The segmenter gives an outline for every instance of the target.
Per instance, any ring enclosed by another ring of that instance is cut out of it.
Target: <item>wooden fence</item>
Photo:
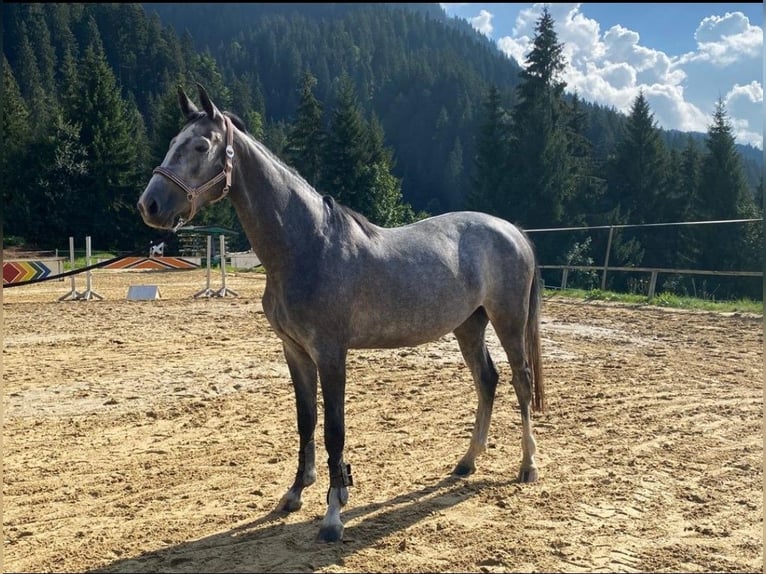
[[[600,226],[535,229],[525,230],[527,234],[546,232],[581,231],[605,229],[609,230],[606,250],[603,264],[599,266],[591,265],[555,265],[543,264],[538,267],[542,269],[557,269],[562,270],[561,289],[566,289],[569,271],[598,271],[602,272],[601,281],[601,289],[606,290],[607,275],[609,271],[624,272],[644,272],[650,274],[648,298],[654,297],[658,274],[704,275],[713,276],[763,277],[763,271],[739,271],[707,270],[641,267],[608,266],[613,236],[615,229],[696,225],[738,223],[763,222],[762,218],[757,219],[747,219],[712,221],[682,222],[632,225],[627,224]]]

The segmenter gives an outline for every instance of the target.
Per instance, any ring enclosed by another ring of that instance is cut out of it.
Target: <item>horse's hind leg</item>
[[[301,495],[304,488],[314,483],[316,478],[314,433],[317,419],[317,367],[309,356],[300,348],[292,344],[285,343],[283,347],[294,388],[297,408],[297,421],[300,439],[298,459],[298,466],[294,483],[279,503],[278,509],[291,512],[300,509],[302,505]]]
[[[457,475],[467,475],[475,472],[475,457],[486,450],[488,431],[491,419],[498,377],[497,371],[493,363],[485,344],[485,332],[488,319],[483,307],[479,309],[454,331],[465,361],[471,372],[478,397],[478,405],[473,433],[468,451],[462,458],[452,472]]]
[[[503,322],[493,318],[492,323],[506,353],[512,370],[512,384],[515,391],[520,408],[522,424],[522,460],[518,482],[535,482],[538,477],[538,472],[534,458],[536,451],[536,443],[533,435],[531,417],[531,408],[533,392],[531,369],[525,349],[525,323],[519,320]]]

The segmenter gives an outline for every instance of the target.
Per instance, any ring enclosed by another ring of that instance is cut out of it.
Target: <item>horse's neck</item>
[[[290,256],[305,247],[314,230],[318,229],[322,213],[322,198],[304,181],[278,160],[260,144],[248,140],[241,134],[236,143],[234,175],[230,197],[245,232],[254,251],[269,272],[276,272],[289,262]]]

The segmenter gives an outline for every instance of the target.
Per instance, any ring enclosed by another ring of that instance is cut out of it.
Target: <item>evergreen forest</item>
[[[384,226],[400,225],[448,211],[471,209],[495,214],[528,229],[560,228],[762,218],[763,206],[762,150],[736,144],[725,105],[719,97],[706,134],[660,130],[644,94],[637,95],[628,114],[582,100],[560,77],[566,64],[551,14],[541,9],[533,45],[524,63],[511,60],[463,20],[448,18],[439,4],[9,3],[3,5],[3,244],[19,243],[44,249],[65,248],[68,236],[91,236],[95,248],[126,252],[146,245],[157,233],[143,224],[134,204],[183,122],[177,103],[177,86],[196,96],[195,82],[202,83],[218,106],[242,118],[249,131],[315,187]],[[763,224],[628,227],[615,230],[609,246],[610,266],[759,271],[763,269]],[[530,232],[542,264],[602,265],[608,239],[607,229]],[[762,297],[762,282],[740,278],[664,275],[657,289],[718,298]],[[195,217],[195,223],[240,228],[229,202],[219,202]],[[609,289],[639,291],[646,274],[611,273]],[[570,285],[588,289],[600,286],[597,272],[582,271],[570,274]],[[545,274],[546,283],[558,284],[559,271]],[[241,232],[232,248],[249,248]]]

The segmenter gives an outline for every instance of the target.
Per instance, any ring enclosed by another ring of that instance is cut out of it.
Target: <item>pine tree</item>
[[[59,100],[63,115],[68,118],[73,118],[78,115],[81,95],[80,90],[78,66],[77,62],[71,50],[66,48],[62,58],[62,64],[59,71],[61,77],[59,91]]]
[[[609,194],[612,206],[626,216],[626,223],[635,224],[668,222],[672,217],[668,204],[667,174],[668,164],[668,154],[655,121],[643,92],[639,92],[633,103],[621,138],[618,142],[614,156],[607,167]],[[623,237],[636,237],[642,253],[634,248],[628,251],[634,258],[618,261],[624,265],[669,266],[667,245],[670,236],[676,231],[665,227],[627,230]]]
[[[29,38],[38,67],[39,77],[42,89],[47,94],[55,94],[56,90],[55,78],[56,58],[52,44],[50,31],[44,16],[45,4],[29,3],[29,13],[27,17]]]
[[[322,152],[325,136],[322,126],[322,106],[313,93],[313,89],[316,84],[316,79],[307,71],[303,77],[301,85],[301,97],[296,120],[289,133],[286,151],[288,161],[311,185],[316,186],[321,179],[322,159]]]
[[[169,148],[169,141],[176,136],[183,126],[184,121],[179,111],[178,102],[178,86],[182,83],[180,79],[175,83],[169,83],[165,90],[158,96],[154,98],[151,107],[151,123],[152,127],[150,141],[150,163],[155,166],[161,164]]]
[[[29,142],[32,138],[32,131],[29,122],[30,115],[26,105],[22,98],[18,85],[5,55],[3,55],[3,84],[2,129],[4,149],[0,157],[0,166],[3,176],[2,194],[3,210],[3,230],[8,235],[23,235],[26,231],[25,226],[30,208],[30,199],[25,189],[26,171],[23,166],[27,164]]]
[[[701,215],[707,219],[729,219],[748,215],[751,211],[752,202],[747,190],[741,159],[735,147],[735,141],[723,100],[719,98],[713,116],[713,120],[708,130],[706,141],[707,151],[702,164],[702,177],[700,189]]]
[[[26,220],[24,234],[27,240],[38,245],[59,245],[65,237],[90,234],[90,230],[82,226],[81,214],[84,208],[97,209],[90,201],[88,195],[84,193],[89,167],[86,147],[81,142],[78,127],[66,121],[60,113],[55,119],[50,134],[37,140],[30,146],[28,164],[29,170],[36,175],[24,184],[24,195],[29,203],[30,212]]]
[[[225,83],[221,72],[218,68],[215,58],[208,52],[194,56],[191,67],[195,81],[203,85],[220,109],[229,109],[231,102],[231,91]]]
[[[73,121],[80,126],[80,137],[87,150],[89,162],[89,172],[82,189],[81,210],[79,214],[81,233],[91,235],[95,244],[109,248],[132,243],[136,239],[131,236],[140,218],[136,217],[134,204],[146,180],[146,166],[140,150],[148,145],[134,105],[130,106],[121,98],[114,74],[109,67],[96,31],[91,35],[92,43],[86,48],[80,70],[79,84],[81,92],[80,105],[73,112]]]
[[[586,136],[590,128],[587,114],[576,91],[568,108],[566,128],[568,147],[568,153],[571,160],[570,165],[570,174],[573,181],[573,192],[565,201],[565,219],[561,222],[569,226],[590,224],[597,223],[592,220],[588,222],[589,216],[597,215],[599,205],[605,193],[606,187],[606,180],[602,174],[598,172],[594,158],[594,146]]]
[[[566,83],[559,78],[566,64],[563,55],[563,45],[558,42],[553,19],[545,7],[536,25],[532,49],[527,57],[524,70],[520,73],[522,81],[517,90],[519,100],[513,110],[513,119],[510,161],[511,184],[505,197],[506,205],[502,215],[532,227],[549,227],[563,222],[565,204],[573,192],[574,185],[571,176],[570,160],[567,153],[566,112],[562,97]],[[548,248],[541,247],[542,257],[546,257],[545,251],[555,251],[552,246]]]
[[[382,125],[374,113],[369,122],[367,133],[368,161],[362,171],[361,185],[365,192],[365,199],[361,206],[361,210],[373,222],[379,225],[387,227],[400,225],[412,222],[416,217],[409,204],[403,203],[403,196],[401,188],[401,181],[392,174],[393,166],[393,152],[385,146],[385,135]]]
[[[319,187],[323,192],[328,193],[340,202],[354,209],[361,210],[364,201],[360,184],[363,169],[368,159],[366,128],[352,83],[348,76],[343,76],[339,84],[337,104],[333,111],[323,155],[323,169]]]
[[[464,191],[460,183],[463,179],[464,167],[464,155],[462,143],[459,136],[456,136],[448,156],[446,165],[444,169],[445,187],[444,195],[449,201],[450,209],[459,209],[463,200],[463,195]]]
[[[588,116],[576,91],[567,107],[565,128],[570,162],[570,176],[572,183],[572,192],[564,201],[564,215],[561,224],[569,226],[601,225],[603,214],[599,212],[607,183],[602,174],[598,173],[593,156],[593,146],[586,136],[590,128]],[[567,234],[568,243],[559,242],[555,248],[559,250],[557,262],[578,265],[593,265],[595,253],[603,254],[606,248],[607,235],[585,231]],[[575,271],[570,276],[572,284],[587,288],[591,288],[599,284],[595,273],[591,271]]]
[[[702,160],[699,147],[689,135],[686,145],[681,153],[680,162],[677,169],[671,167],[670,173],[677,173],[676,199],[678,216],[674,219],[678,221],[696,221],[704,219],[699,207],[699,189],[701,178],[701,164]],[[692,227],[682,227],[677,230],[679,241],[679,246],[677,260],[677,266],[685,268],[694,268],[698,263],[700,248],[698,241],[698,235]]]
[[[633,102],[623,135],[617,146],[613,163],[610,170],[609,186],[613,201],[621,206],[630,216],[631,223],[659,223],[665,220],[664,206],[667,153],[660,133],[643,92],[640,92]]]
[[[21,96],[26,103],[30,116],[30,124],[35,138],[43,137],[49,125],[50,111],[50,100],[43,87],[36,57],[25,26],[22,22],[20,45],[18,49],[19,57],[15,75]]]
[[[496,86],[491,86],[483,107],[484,112],[477,136],[475,163],[475,175],[472,182],[472,186],[466,200],[466,207],[472,210],[495,214],[506,215],[505,196],[505,188],[508,182],[508,132],[510,127],[508,117],[501,104],[500,93]]]
[[[383,145],[385,137],[381,123],[373,116],[369,124],[364,120],[353,85],[349,77],[344,75],[340,79],[337,105],[333,112],[329,130],[324,143],[323,154],[324,163],[320,187],[321,191],[329,193],[340,202],[368,217],[374,223],[385,226],[399,225],[415,220],[415,215],[409,205],[402,203],[401,182],[391,173],[393,153]]]
[[[707,150],[703,158],[699,191],[699,213],[705,220],[719,220],[755,217],[757,213],[752,196],[747,187],[740,157],[735,147],[735,141],[723,99],[719,98],[707,133],[706,144]],[[707,225],[699,230],[701,247],[700,264],[706,269],[748,269],[762,257],[762,243],[757,246],[757,235],[749,238],[743,226],[721,225]],[[721,282],[726,285],[731,282]]]

